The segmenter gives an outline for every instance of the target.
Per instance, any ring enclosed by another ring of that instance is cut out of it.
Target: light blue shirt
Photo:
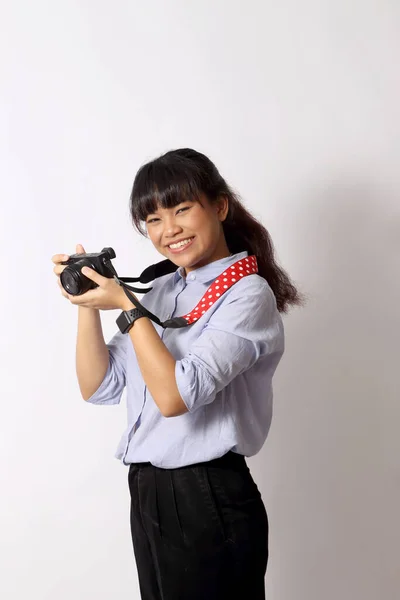
[[[175,372],[177,387],[189,412],[175,417],[164,417],[160,412],[143,380],[129,334],[116,333],[108,343],[110,361],[104,380],[87,402],[106,405],[119,403],[125,386],[127,390],[127,427],[120,442],[115,456],[124,464],[135,462],[149,462],[160,468],[174,468],[209,460],[222,456],[230,450],[248,456],[256,454],[265,442],[271,424],[273,391],[272,378],[284,350],[284,332],[281,316],[277,309],[274,294],[265,279],[256,274],[251,274],[238,281],[219,298],[200,319],[191,325],[180,329],[165,329],[152,323],[176,361]],[[193,309],[211,284],[224,270],[237,261],[248,256],[246,251],[216,261],[191,272],[185,277],[183,267],[154,281],[152,290],[142,297],[141,303],[163,321],[176,316],[183,316]]]

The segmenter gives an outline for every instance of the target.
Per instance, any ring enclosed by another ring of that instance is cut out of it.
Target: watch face
[[[126,332],[131,322],[128,317],[127,313],[124,310],[119,316],[116,321],[119,328],[122,333]]]

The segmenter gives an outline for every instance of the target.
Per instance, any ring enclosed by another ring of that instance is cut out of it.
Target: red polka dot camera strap
[[[253,255],[239,260],[232,265],[218,276],[205,293],[201,299],[192,311],[180,317],[186,320],[188,325],[198,320],[226,291],[242,278],[258,272],[257,257]]]

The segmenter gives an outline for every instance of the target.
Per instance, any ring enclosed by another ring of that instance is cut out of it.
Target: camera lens
[[[60,282],[64,289],[71,295],[81,295],[93,288],[93,282],[82,274],[81,270],[83,266],[88,266],[93,269],[93,265],[88,260],[81,260],[66,267],[60,275]]]

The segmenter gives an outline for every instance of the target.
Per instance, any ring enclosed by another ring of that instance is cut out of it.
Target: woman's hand
[[[134,308],[134,304],[128,299],[122,287],[112,278],[108,278],[101,275],[92,269],[84,267],[81,272],[89,279],[98,284],[98,288],[92,289],[81,295],[74,296],[67,293],[60,283],[60,275],[66,266],[61,264],[61,262],[67,260],[70,256],[58,254],[51,259],[55,264],[53,271],[58,277],[58,284],[61,290],[62,295],[69,300],[72,304],[88,308],[103,310],[110,310],[114,309],[127,310]],[[84,255],[85,251],[82,245],[77,245],[76,253]]]
[[[69,296],[61,284],[60,280],[60,276],[63,271],[67,266],[60,263],[64,262],[69,259],[69,255],[63,254],[57,254],[52,257],[52,261],[55,265],[53,271],[58,279],[58,284],[62,295],[69,300]],[[82,245],[78,244],[76,247],[76,254],[85,254],[85,251]]]

